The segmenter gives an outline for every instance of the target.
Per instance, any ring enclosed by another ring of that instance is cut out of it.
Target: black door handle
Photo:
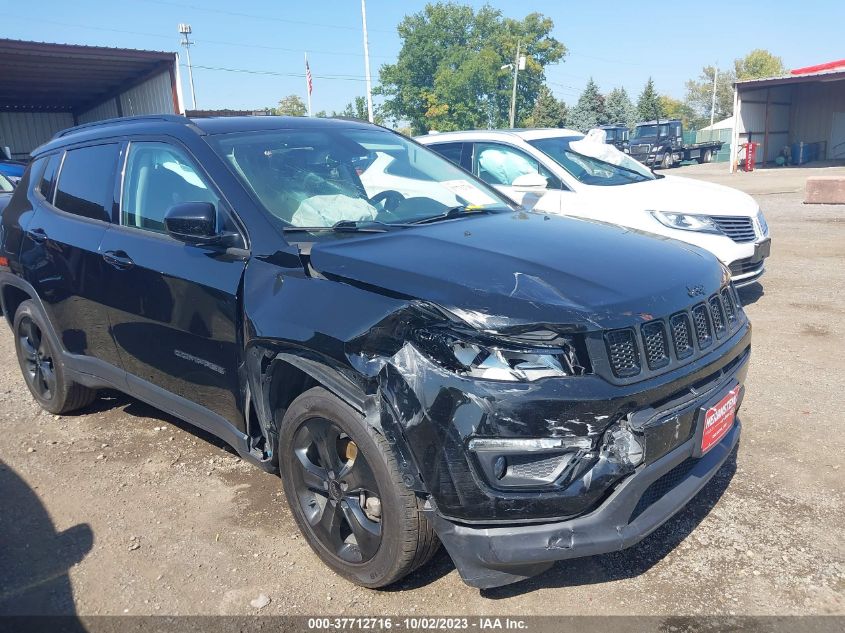
[[[39,243],[43,243],[49,238],[43,228],[37,228],[31,230],[26,233],[34,242]]]
[[[112,266],[118,269],[126,269],[131,268],[134,264],[133,260],[122,250],[116,251],[107,251],[102,254],[103,259]]]

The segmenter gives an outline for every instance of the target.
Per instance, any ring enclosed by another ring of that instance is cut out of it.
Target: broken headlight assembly
[[[574,337],[563,336],[550,332],[545,333],[549,340],[540,345],[504,340],[483,340],[461,335],[442,328],[419,329],[415,334],[415,341],[419,349],[438,364],[460,375],[477,379],[518,382],[531,382],[542,378],[579,376],[587,373],[586,350],[580,348]]]
[[[469,450],[473,453],[484,476],[493,487],[507,489],[539,489],[567,485],[602,461],[613,463],[620,474],[630,472],[643,462],[644,452],[642,437],[616,423],[606,431],[594,451],[592,439],[585,437],[549,438],[472,438],[468,444]]]

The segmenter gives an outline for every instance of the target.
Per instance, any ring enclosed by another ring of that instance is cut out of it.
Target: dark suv
[[[685,505],[723,464],[738,441],[741,426],[736,418],[750,353],[750,328],[724,267],[703,250],[602,223],[523,212],[464,171],[406,137],[372,125],[340,120],[262,117],[193,120],[164,116],[113,120],[69,129],[38,149],[3,216],[0,238],[0,294],[26,384],[42,407],[58,414],[88,405],[99,388],[120,389],[223,438],[245,459],[281,477],[291,510],[312,548],[332,569],[367,588],[390,584],[425,563],[443,542],[465,582],[482,588],[500,585],[538,573],[557,560],[626,548],[643,538]]]

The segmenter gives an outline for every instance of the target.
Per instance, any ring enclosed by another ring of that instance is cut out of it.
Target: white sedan
[[[657,174],[599,138],[564,129],[533,129],[454,132],[432,134],[415,139],[460,165],[523,206],[538,211],[595,219],[683,241],[709,250],[730,268],[734,283],[739,287],[756,281],[764,274],[764,261],[771,249],[767,223],[756,202],[749,195],[731,188],[681,177]]]

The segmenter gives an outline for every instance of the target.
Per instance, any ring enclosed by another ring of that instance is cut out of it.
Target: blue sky
[[[107,3],[100,0],[39,0],[7,3],[0,14],[0,37],[55,42],[180,51],[177,23],[190,22],[194,31],[192,52],[198,107],[248,109],[274,105],[284,95],[297,93],[304,97],[304,83],[303,74],[303,51],[307,50],[314,79],[313,110],[339,110],[356,96],[364,94],[360,0],[315,0],[297,3],[280,0],[137,0]],[[563,62],[547,69],[547,79],[557,96],[572,104],[591,75],[605,92],[622,85],[635,98],[650,74],[660,92],[681,99],[684,95],[684,81],[698,75],[703,65],[719,62],[723,67],[754,48],[766,48],[781,56],[788,69],[843,58],[842,26],[845,21],[845,3],[841,0],[747,2],[715,0],[708,2],[570,2],[543,0],[501,0],[488,2],[506,15],[518,18],[533,10],[551,17],[555,23],[554,34],[570,51]],[[367,4],[373,77],[377,79],[379,66],[394,60],[401,46],[395,27],[405,14],[421,10],[425,1],[369,0]],[[187,72],[181,69],[188,106]],[[252,72],[212,70],[226,68]],[[479,7],[485,2],[469,1]]]

